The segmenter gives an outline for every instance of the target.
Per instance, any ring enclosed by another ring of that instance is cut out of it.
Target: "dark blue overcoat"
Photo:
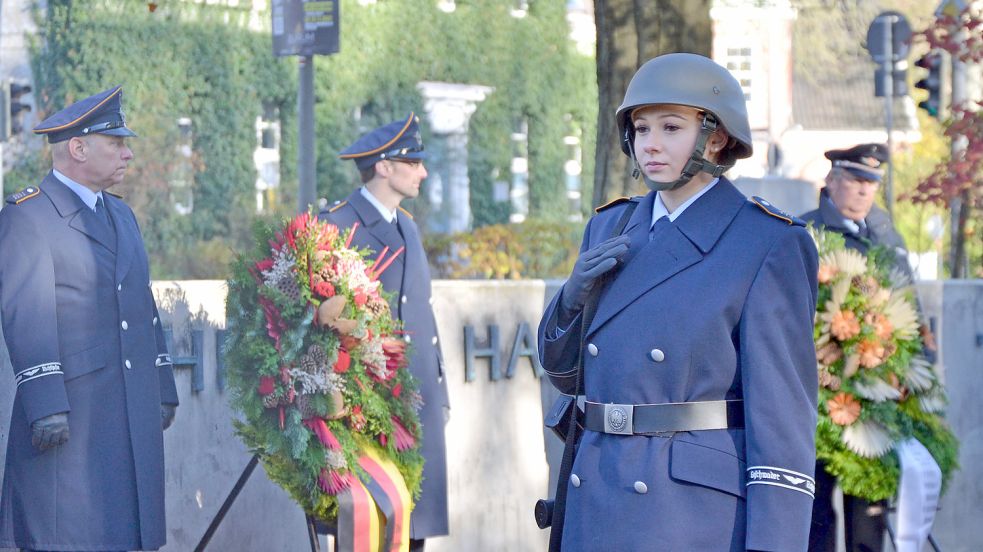
[[[104,193],[104,200],[116,231],[109,227],[71,190],[49,173],[35,193],[13,195],[0,213],[0,298],[4,334],[17,384],[11,420],[0,511],[0,546],[47,550],[116,550],[157,549],[165,543],[164,460],[160,404],[178,404],[173,375],[151,289],[147,258],[138,226],[131,210],[120,199]],[[31,423],[58,412],[68,412],[70,437],[67,443],[40,453],[31,444]]]
[[[352,246],[370,249],[373,260],[384,247],[388,247],[390,254],[405,246],[405,250],[379,277],[384,290],[392,294],[390,304],[393,316],[402,321],[410,347],[409,369],[417,381],[424,404],[419,414],[423,432],[421,452],[425,460],[421,495],[411,515],[410,538],[419,539],[448,534],[447,479],[445,433],[445,409],[449,408],[447,384],[444,375],[435,319],[432,308],[430,270],[416,224],[406,212],[400,209],[397,216],[399,228],[384,219],[378,210],[357,189],[344,201],[321,213],[320,218],[343,229],[359,224],[352,242]]]
[[[585,431],[567,485],[567,512],[562,541],[564,551],[743,551],[747,549],[792,552],[806,549],[812,503],[817,387],[813,326],[817,288],[817,252],[809,233],[747,200],[729,181],[722,179],[652,241],[648,239],[655,193],[642,197],[625,230],[632,243],[622,265],[602,295],[584,344],[586,400],[600,403],[645,404],[744,399],[745,428],[627,436]],[[560,391],[571,394],[581,331],[579,316],[566,331],[556,328],[559,293],[547,308],[539,332],[540,357]],[[626,202],[601,211],[586,226],[582,251],[609,238]]]

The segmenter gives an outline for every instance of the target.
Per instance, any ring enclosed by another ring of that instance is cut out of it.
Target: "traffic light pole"
[[[894,96],[893,69],[894,61],[893,35],[892,30],[897,16],[887,15],[879,19],[883,28],[884,55],[882,64],[883,68],[882,74],[884,81],[883,85],[885,108],[885,116],[887,136],[887,169],[884,188],[885,209],[893,219],[893,104]]]

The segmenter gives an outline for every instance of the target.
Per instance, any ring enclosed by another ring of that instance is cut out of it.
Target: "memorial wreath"
[[[308,513],[321,520],[335,521],[356,494],[372,498],[384,516],[408,516],[410,496],[419,494],[423,461],[418,449],[421,435],[417,412],[423,401],[406,366],[407,347],[377,278],[402,251],[383,250],[376,259],[367,259],[367,252],[349,247],[357,225],[345,233],[309,214],[301,214],[281,228],[260,224],[256,230],[256,247],[251,254],[239,256],[234,265],[227,298],[228,336],[225,355],[233,406],[241,416],[234,426],[247,446],[260,457],[269,478],[283,487]]]
[[[817,458],[825,462],[827,471],[834,476],[845,493],[874,501],[896,496],[901,471],[897,454],[889,454],[902,441],[913,438],[926,448],[940,468],[944,483],[956,466],[958,443],[941,416],[946,402],[944,391],[931,362],[922,354],[930,334],[922,331],[916,303],[904,274],[884,268],[892,265],[891,251],[876,246],[865,255],[846,248],[842,235],[824,231],[813,231],[820,257],[818,273],[819,291],[815,331],[819,385],[819,417],[817,431]]]

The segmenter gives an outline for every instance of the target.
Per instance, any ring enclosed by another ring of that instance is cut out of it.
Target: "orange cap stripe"
[[[362,157],[377,153],[388,148],[400,138],[402,137],[416,116],[411,112],[410,116],[398,134],[388,142],[372,150],[364,152],[339,155],[339,158],[348,159]]]
[[[39,130],[35,129],[34,132],[37,134],[43,134],[71,127],[89,115],[107,102],[121,92],[121,87],[118,87],[117,90],[108,96],[102,101],[79,117],[72,121],[63,125],[46,129]]]

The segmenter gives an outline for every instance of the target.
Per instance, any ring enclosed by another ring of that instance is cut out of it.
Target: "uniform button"
[[[434,304],[434,299],[432,296],[428,301],[431,306]]]
[[[125,360],[124,364],[126,368],[127,369],[131,369],[131,363],[129,360]]]
[[[405,334],[404,339],[407,343],[410,343],[411,341],[411,336]]]
[[[117,291],[121,291],[122,288],[121,284],[118,284],[117,289]]]
[[[436,336],[433,336],[432,339],[432,344],[435,345],[438,343],[438,340]]]
[[[408,296],[403,295],[401,298],[401,302],[404,304],[406,304],[408,300],[407,297]]]
[[[127,321],[123,320],[121,323],[121,327],[124,331],[128,329],[128,325]]]
[[[634,484],[634,489],[636,493],[641,494],[645,494],[648,490],[647,486],[644,482],[640,481],[636,481]]]
[[[598,354],[598,349],[596,345],[592,343],[589,343],[587,347],[588,353],[592,356],[597,356]]]
[[[655,348],[650,351],[650,357],[653,361],[658,362],[662,362],[665,358],[665,354],[661,349]]]
[[[571,483],[575,488],[579,488],[580,484],[581,486],[581,481],[579,477],[575,474],[571,474],[570,479]]]
[[[153,325],[156,326],[158,322],[158,318],[155,316],[153,319]]]

